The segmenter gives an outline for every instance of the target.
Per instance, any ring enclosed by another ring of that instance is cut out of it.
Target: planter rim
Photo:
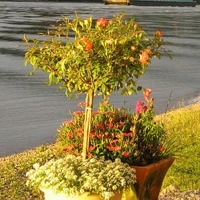
[[[175,157],[169,157],[164,159],[163,159],[154,163],[149,164],[149,165],[144,166],[140,166],[134,165],[130,167],[137,168],[144,168],[155,167],[156,163],[157,164],[165,163],[171,161],[172,164],[175,159]]]

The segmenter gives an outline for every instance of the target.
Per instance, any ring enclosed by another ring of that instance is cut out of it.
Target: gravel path
[[[163,190],[162,191],[159,196],[159,200],[200,200],[200,189],[196,190],[192,190],[183,192],[180,190],[178,186],[169,186]]]

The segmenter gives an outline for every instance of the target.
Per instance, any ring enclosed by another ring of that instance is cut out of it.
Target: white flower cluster
[[[69,155],[64,158],[49,161],[45,165],[41,166],[34,164],[34,169],[30,170],[27,174],[28,179],[27,184],[33,186],[46,189],[51,189],[58,193],[62,192],[70,196],[77,195],[81,195],[85,193],[92,194],[99,194],[103,199],[108,200],[113,196],[116,190],[122,190],[136,182],[135,169],[131,168],[126,164],[121,162],[120,159],[116,159],[115,162],[109,161],[105,161],[104,158],[94,158],[88,159],[83,161],[81,157],[76,157],[72,155]]]

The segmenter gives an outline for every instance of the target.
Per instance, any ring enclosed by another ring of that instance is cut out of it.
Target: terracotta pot
[[[62,193],[55,193],[53,190],[49,189],[43,189],[41,188],[40,190],[45,193],[44,194],[45,200],[102,200],[99,195],[88,195],[87,197],[87,194],[79,196],[67,196],[66,194]],[[122,193],[118,192],[116,192],[114,196],[111,198],[109,199],[112,200],[121,200],[122,196]]]
[[[158,200],[158,195],[159,195],[163,180],[168,170],[174,161],[175,158],[171,157],[166,159],[165,159],[156,163],[151,164],[147,166],[134,166],[132,167],[136,169],[136,178],[137,180],[136,189],[138,196],[138,200]]]

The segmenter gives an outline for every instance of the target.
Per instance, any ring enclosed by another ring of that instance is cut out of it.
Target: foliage
[[[135,171],[134,169],[129,167],[128,165],[121,162],[120,159],[116,159],[114,162],[110,161],[105,161],[104,158],[94,158],[84,160],[80,157],[69,155],[65,157],[55,160],[53,159],[41,166],[40,167],[38,163],[34,164],[34,169],[30,170],[27,174],[28,178],[27,184],[32,186],[36,186],[42,189],[51,189],[57,193],[64,193],[68,196],[77,196],[85,194],[98,194],[105,200],[109,200],[114,194],[114,192],[123,190],[123,189],[132,185],[136,182]]]
[[[46,34],[42,34],[48,39],[43,41],[36,40],[30,41],[25,37],[24,38],[28,45],[28,50],[25,55],[26,61],[26,66],[29,62],[33,67],[34,71],[39,69],[49,74],[49,85],[54,84],[60,84],[60,88],[66,88],[66,95],[73,95],[73,93],[88,93],[93,90],[94,95],[97,93],[107,95],[123,87],[122,93],[131,94],[135,88],[135,80],[145,73],[146,68],[150,63],[152,57],[160,57],[161,46],[164,44],[161,31],[156,31],[152,39],[149,38],[148,35],[133,19],[124,21],[122,13],[112,19],[108,20],[104,18],[100,18],[96,23],[92,18],[82,19],[77,16],[73,21],[68,18],[63,18],[58,26],[54,26]]]
[[[88,157],[95,156],[99,157],[103,156],[107,159],[116,160],[114,159],[119,158],[123,161],[131,165],[146,165],[160,160],[169,156],[169,152],[163,146],[164,139],[166,135],[162,123],[154,121],[154,115],[153,100],[150,96],[150,89],[144,91],[145,103],[142,101],[138,101],[136,107],[136,112],[132,114],[129,110],[123,107],[121,108],[116,108],[107,102],[101,103],[97,112],[92,112],[92,123],[90,137],[90,144]],[[64,122],[58,130],[58,135],[57,144],[61,152],[64,152],[64,155],[69,154],[80,156],[82,152],[82,147],[84,119],[84,111],[77,111],[72,114],[72,120]]]
[[[156,31],[152,39],[149,38],[147,33],[139,25],[135,23],[134,19],[126,20],[123,19],[123,13],[110,20],[103,18],[98,19],[95,24],[93,18],[83,19],[77,16],[73,21],[68,18],[63,18],[59,25],[55,26],[44,35],[47,39],[43,41],[36,40],[30,41],[24,35],[24,40],[28,45],[28,49],[25,55],[26,61],[26,66],[29,62],[33,67],[33,71],[39,69],[49,75],[48,81],[49,85],[54,84],[59,84],[60,89],[64,88],[67,96],[71,96],[75,94],[85,93],[86,97],[85,101],[86,105],[85,109],[84,130],[83,151],[82,155],[85,160],[89,150],[89,136],[91,133],[91,125],[93,105],[93,101],[96,94],[100,94],[104,97],[117,90],[122,89],[122,94],[132,94],[136,89],[136,80],[145,73],[147,67],[150,63],[153,56],[160,58],[160,53],[165,50],[161,48],[164,44],[161,31]],[[74,39],[69,38],[72,34]]]

